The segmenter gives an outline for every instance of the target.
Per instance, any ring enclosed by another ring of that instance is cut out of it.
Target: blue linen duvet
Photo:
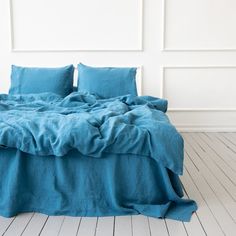
[[[178,177],[183,171],[183,138],[170,123],[165,113],[167,109],[167,101],[148,96],[139,97],[130,95],[107,99],[102,99],[86,93],[75,92],[64,98],[51,93],[22,95],[0,95],[0,215],[11,216],[20,212],[35,211],[53,215],[62,214],[88,216],[134,214],[144,214],[156,217],[166,217],[181,220],[189,220],[193,211],[197,208],[194,201],[182,199],[182,188]]]

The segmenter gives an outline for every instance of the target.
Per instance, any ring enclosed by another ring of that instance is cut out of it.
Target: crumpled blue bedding
[[[80,154],[96,158],[101,158],[103,153],[118,154],[129,154],[145,156],[151,158],[177,174],[182,174],[183,168],[183,140],[181,136],[170,122],[165,114],[167,107],[167,101],[149,96],[143,96],[139,97],[130,95],[107,99],[100,99],[94,95],[78,92],[74,92],[64,98],[52,93],[21,95],[0,95],[0,145],[17,149],[29,154],[43,156],[64,156],[71,150],[76,149]]]
[[[183,140],[181,136],[171,124],[165,114],[168,101],[148,96],[135,97],[130,95],[107,99],[102,99],[86,93],[75,92],[64,98],[54,94],[0,95],[0,215],[10,217],[18,213],[34,211],[52,215],[95,216],[142,214],[150,216],[189,221],[192,214],[197,208],[196,203],[189,199],[182,199],[183,194],[181,183],[178,176],[183,170]]]

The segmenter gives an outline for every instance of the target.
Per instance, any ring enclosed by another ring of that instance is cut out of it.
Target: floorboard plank
[[[136,216],[132,216],[132,226],[133,236],[151,236],[150,228],[149,225],[149,221],[148,217],[141,215],[134,215]]]
[[[8,229],[5,233],[4,236],[18,236],[22,234],[25,229],[32,218],[34,214],[35,213],[22,213],[24,214],[17,215],[15,219]]]
[[[201,222],[200,222],[196,213],[193,213],[192,217],[190,222],[184,222],[184,225],[187,232],[187,235],[192,236],[206,236],[206,234],[201,224]]]
[[[198,137],[202,138],[206,143],[210,149],[214,151],[220,157],[223,162],[227,165],[233,170],[234,170],[234,177],[236,180],[236,160],[235,158],[236,154],[231,151],[226,145],[215,136],[212,134],[206,133],[204,134],[192,135],[197,138]]]
[[[98,220],[97,225],[96,232],[95,236],[112,236],[113,234],[113,230],[115,221],[115,217],[99,217]]]
[[[235,146],[236,146],[236,137],[235,133],[223,133],[224,136],[227,137],[228,140]]]
[[[202,226],[201,222],[198,217],[196,212],[194,212],[191,218],[191,221],[189,222],[184,222],[184,225],[188,235],[191,236],[205,236],[206,234]],[[189,195],[188,197],[186,190],[184,188],[184,198],[189,199]]]
[[[10,226],[13,222],[15,218],[16,217],[7,218],[0,216],[0,235],[3,235],[5,232]]]
[[[66,216],[61,227],[60,231],[58,235],[61,236],[76,236],[78,231],[81,220],[81,217],[74,217]]]
[[[83,217],[81,220],[79,229],[78,230],[77,236],[94,236],[96,232],[96,230],[98,219],[97,217]]]
[[[169,235],[165,221],[166,220],[154,218],[153,217],[149,217],[149,221],[150,227],[151,236],[167,236]]]
[[[183,222],[167,219],[166,218],[166,222],[168,230],[170,236],[187,236],[187,233],[184,225]]]
[[[132,236],[132,221],[131,216],[118,216],[117,218],[116,216],[115,223],[115,231],[114,229],[115,234],[113,235],[118,236]]]
[[[65,216],[49,216],[49,217],[40,234],[42,236],[57,236],[59,233],[62,225],[65,218]]]
[[[207,154],[208,152],[208,157],[225,173],[227,173],[227,175],[231,180],[231,181],[235,182],[236,178],[236,162],[222,150],[222,146],[225,148],[221,143],[212,139],[211,139],[205,135],[201,134],[197,134],[195,135],[191,135],[192,139],[196,141],[196,143],[198,143],[202,150],[204,150]]]
[[[222,134],[216,133],[215,132],[216,137],[223,143],[224,143],[225,146],[233,152],[236,157],[236,145],[228,139],[226,135],[224,134],[226,133],[220,133]],[[235,160],[236,162],[236,158],[234,158]]]
[[[35,213],[26,228],[22,235],[23,236],[35,236],[39,235],[42,229],[48,218],[48,216],[43,214],[37,213]]]

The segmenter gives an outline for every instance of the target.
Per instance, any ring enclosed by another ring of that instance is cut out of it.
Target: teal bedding
[[[197,207],[195,201],[182,199],[182,190],[178,175],[182,174],[183,168],[183,140],[181,136],[171,124],[165,114],[167,107],[167,101],[148,96],[139,97],[130,95],[107,99],[102,99],[90,94],[79,92],[75,92],[64,98],[53,93],[20,95],[0,95],[0,215],[8,217],[21,212],[36,211],[51,215],[103,216],[110,215],[141,214],[157,217],[164,217],[188,221]]]

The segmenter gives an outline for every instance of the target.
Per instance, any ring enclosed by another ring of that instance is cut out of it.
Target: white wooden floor
[[[33,213],[22,214],[9,219],[0,217],[0,235],[9,236],[16,236],[20,235],[27,236],[32,236],[36,235],[49,236],[59,235],[68,236],[158,236],[156,235],[165,236],[171,235],[178,236],[194,235],[198,236],[205,235],[210,235],[214,236],[223,235],[236,236],[236,133],[183,133],[185,141],[185,169],[183,177],[181,178],[185,191],[185,196],[196,200],[200,209],[193,215],[191,222],[187,223],[179,222],[171,220],[161,220],[149,217],[141,216],[106,217],[94,218],[68,217],[61,216],[53,217],[49,217],[43,214]]]

